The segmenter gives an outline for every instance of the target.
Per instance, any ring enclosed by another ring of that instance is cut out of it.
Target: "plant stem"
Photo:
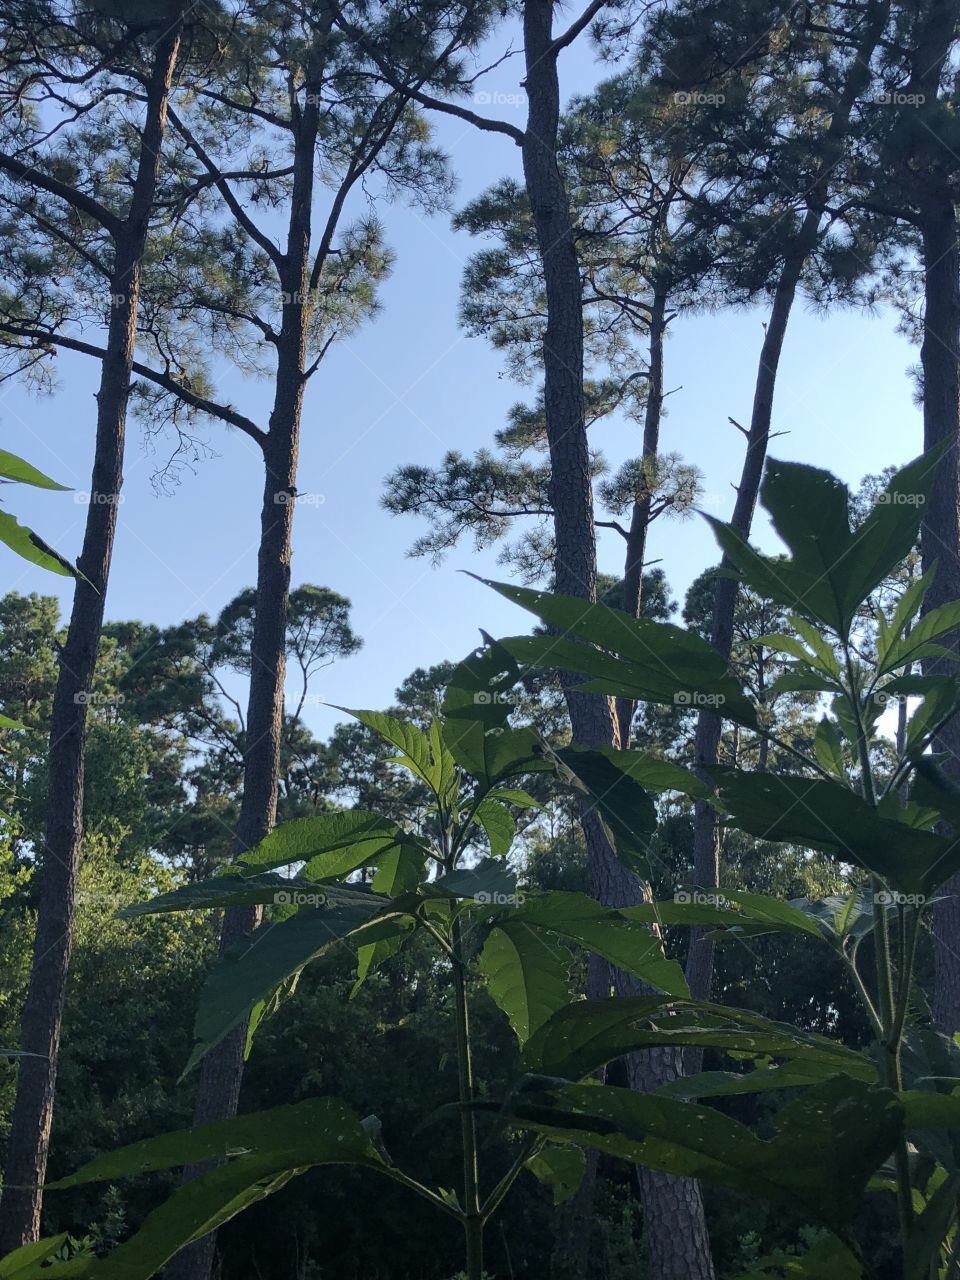
[[[464,1176],[464,1227],[466,1251],[466,1273],[468,1280],[483,1280],[483,1235],[484,1223],[479,1194],[478,1162],[475,1118],[473,1107],[474,1089],[465,965],[460,920],[455,918],[452,925],[453,955],[453,976],[455,996],[458,1070]]]
[[[544,1140],[538,1135],[534,1134],[525,1139],[516,1158],[506,1173],[490,1194],[482,1209],[483,1220],[485,1224],[493,1215],[519,1175],[526,1163],[542,1144]]]
[[[873,928],[877,984],[877,1007],[882,1029],[878,1039],[883,1080],[889,1089],[897,1094],[902,1090],[900,1063],[900,1041],[902,1034],[902,1019],[894,1012],[893,973],[885,907],[886,895],[877,876],[871,875]],[[849,701],[855,717],[863,799],[876,807],[876,795],[871,766],[868,740],[861,702],[861,693],[848,645],[845,641],[844,645]],[[908,1265],[907,1245],[913,1217],[912,1189],[910,1181],[909,1160],[905,1134],[901,1134],[894,1153],[897,1173],[897,1196],[903,1273],[906,1277]],[[900,996],[908,988],[910,974],[906,955],[901,955],[902,966]]]

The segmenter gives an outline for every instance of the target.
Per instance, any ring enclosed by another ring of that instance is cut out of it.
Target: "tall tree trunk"
[[[652,468],[658,455],[663,403],[663,368],[667,297],[666,289],[659,288],[654,292],[649,323],[649,365],[642,448],[642,458],[645,465]],[[645,491],[635,499],[632,511],[625,558],[622,609],[635,617],[640,617],[642,598],[642,579],[648,536],[652,496],[648,471]],[[631,699],[619,698],[615,701],[620,747],[626,749],[630,744],[631,729],[636,703]]]
[[[960,482],[958,452],[960,433],[960,243],[955,207],[946,191],[940,200],[926,200],[921,222],[925,284],[924,336],[922,342],[924,449],[946,442],[947,452],[939,463],[931,497],[926,507],[922,535],[923,572],[937,565],[935,579],[924,603],[924,612],[960,597]],[[941,1030],[952,1036],[960,1026],[960,875],[955,875],[940,889],[933,917],[935,977],[932,1014]],[[960,771],[960,724],[955,717],[938,736],[937,748],[946,753],[949,771],[956,777]],[[956,653],[960,648],[960,637],[953,633],[947,642]],[[924,670],[935,671],[935,664],[927,664]]]
[[[922,180],[917,224],[921,233],[925,303],[922,347],[924,449],[944,444],[947,450],[939,463],[932,493],[925,510],[921,538],[922,566],[925,573],[937,563],[937,574],[923,604],[924,613],[960,597],[960,355],[960,236],[953,196],[953,157],[941,143],[941,154],[933,154],[938,133],[932,128],[927,146],[930,162]],[[934,966],[933,1015],[940,1029],[951,1036],[960,1029],[960,875],[955,875],[941,887],[933,912]],[[937,106],[943,77],[957,36],[957,12],[954,0],[928,0],[919,13],[908,94],[917,95],[922,110]],[[960,774],[960,724],[956,718],[939,734],[936,746],[947,754],[947,768],[956,779]],[[940,641],[960,653],[960,634],[954,633]],[[931,673],[940,668],[941,662],[924,662],[924,672]]]
[[[547,323],[544,341],[545,407],[551,467],[550,498],[555,517],[555,588],[558,593],[593,601],[596,596],[596,553],[592,486],[584,415],[582,289],[569,203],[555,155],[560,104],[556,48],[553,43],[552,0],[524,0],[524,32],[528,117],[522,150],[525,181],[536,228],[546,290]],[[640,1170],[647,1240],[653,1274],[661,1280],[712,1280],[713,1274],[699,1184],[690,1180],[671,1178]],[[583,811],[582,823],[590,860],[593,889],[600,902],[630,906],[642,900],[640,881],[615,857],[595,812]],[[609,745],[618,741],[615,711],[609,698],[580,693],[570,680],[565,687],[574,744]]]
[[[96,664],[122,481],[126,413],[134,355],[142,262],[157,182],[168,100],[180,45],[179,22],[158,43],[147,88],[145,117],[138,167],[127,217],[116,235],[108,338],[97,397],[96,443],[88,509],[70,624],[60,660],[50,728],[49,773],[37,924],[28,992],[21,1022],[21,1048],[36,1056],[21,1059],[6,1161],[0,1221],[0,1255],[39,1237],[43,1184],[48,1159],[66,984],[72,947],[77,880],[82,836],[86,703]]]
[[[292,532],[307,347],[310,240],[319,93],[308,96],[296,143],[294,184],[281,286],[286,303],[279,341],[274,403],[264,452],[265,470],[248,703],[243,795],[235,838],[235,857],[258,844],[269,832],[276,821],[283,714],[287,616],[292,554]],[[243,1072],[247,1026],[245,1021],[203,1058],[194,1119],[194,1125],[230,1118],[237,1113]],[[215,1231],[183,1249],[165,1269],[166,1280],[209,1280],[215,1256]],[[220,939],[220,956],[262,923],[263,907],[226,909]],[[188,1183],[212,1166],[205,1164],[185,1167],[181,1180]]]
[[[850,65],[824,140],[823,154],[816,178],[807,195],[807,210],[786,257],[777,286],[760,358],[746,452],[731,524],[747,537],[756,506],[769,438],[777,373],[788,321],[805,264],[816,247],[831,173],[843,151],[854,105],[869,83],[871,62],[889,16],[889,0],[879,0],[874,5]],[[715,811],[706,802],[697,801],[694,816],[694,877],[699,887],[708,888],[719,885],[720,853]],[[725,659],[730,656],[738,586],[733,578],[719,577],[717,583],[711,626],[711,643]],[[694,999],[708,999],[712,985],[714,946],[703,928],[692,927],[686,974],[691,993]],[[721,731],[721,718],[706,709],[699,714],[695,742],[696,768],[702,769],[717,762]],[[703,1051],[689,1049],[684,1061],[688,1073],[699,1070]],[[724,556],[722,568],[733,568]]]

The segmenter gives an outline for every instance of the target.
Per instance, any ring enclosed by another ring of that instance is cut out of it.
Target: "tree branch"
[[[116,239],[122,228],[122,221],[97,200],[41,172],[34,165],[28,165],[8,154],[0,152],[0,168],[20,180],[36,186],[61,199],[72,207],[90,216],[108,231]]]
[[[263,448],[267,439],[267,434],[252,421],[231,407],[210,400],[192,391],[171,375],[134,360],[131,368],[134,373],[161,387],[198,411],[220,420],[241,430]],[[103,360],[107,354],[105,349],[82,340],[51,332],[32,330],[0,321],[0,332],[26,339],[39,346],[57,346]]]

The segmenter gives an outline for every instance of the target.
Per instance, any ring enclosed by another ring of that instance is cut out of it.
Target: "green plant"
[[[104,1259],[40,1265],[59,1245],[8,1257],[0,1274],[147,1278],[181,1248],[316,1164],[353,1163],[393,1179],[462,1225],[468,1280],[482,1278],[484,1229],[524,1168],[552,1186],[558,1201],[576,1191],[588,1147],[672,1174],[693,1177],[800,1212],[809,1223],[806,1254],[745,1259],[752,1275],[861,1277],[873,1273],[870,1244],[857,1231],[867,1191],[893,1195],[898,1211],[903,1280],[948,1279],[958,1245],[960,1047],[924,1025],[914,971],[918,938],[938,885],[960,866],[960,845],[940,824],[960,824],[960,797],[929,748],[960,703],[948,640],[960,625],[960,601],[930,611],[910,629],[933,574],[911,584],[887,617],[864,606],[914,544],[937,456],[927,455],[895,474],[862,525],[850,529],[846,488],[825,471],[773,461],[768,466],[762,497],[790,556],[763,557],[727,526],[712,522],[727,554],[754,593],[790,610],[792,632],[763,640],[786,657],[780,687],[810,691],[827,700],[811,753],[783,739],[706,641],[681,629],[584,602],[496,584],[501,593],[538,615],[548,632],[488,643],[453,672],[440,717],[424,729],[372,711],[351,713],[386,739],[429,798],[415,831],[373,812],[341,811],[284,823],[228,871],[128,908],[128,915],[266,903],[271,922],[231,951],[212,971],[200,999],[191,1066],[235,1028],[247,1023],[247,1052],[259,1024],[292,995],[303,966],[345,944],[357,958],[357,984],[417,935],[431,942],[452,989],[459,1090],[430,1120],[458,1122],[464,1170],[459,1191],[425,1184],[390,1160],[375,1116],[362,1120],[336,1099],[317,1098],[140,1142],[96,1159],[55,1186],[71,1186],[195,1162],[219,1162],[156,1209],[136,1234]],[[538,807],[522,782],[542,773],[596,808],[620,857],[643,874],[657,820],[653,794],[670,791],[712,801],[729,825],[763,839],[824,851],[852,870],[849,895],[789,902],[737,889],[678,891],[672,900],[609,911],[578,892],[523,892],[506,864],[518,812]],[[714,766],[705,777],[661,756],[599,747],[549,748],[531,729],[512,726],[513,690],[528,669],[560,666],[583,676],[585,690],[688,709],[709,700],[744,731],[775,743],[796,770],[772,773]],[[680,966],[663,952],[662,928],[707,925],[721,941],[784,931],[838,956],[862,1000],[876,1039],[867,1052],[747,1010],[689,998]],[[595,1071],[624,1054],[665,1046],[725,1052],[740,1068],[679,1077],[649,1096],[595,1081]],[[489,1098],[473,1071],[470,1002],[481,981],[521,1041],[521,1075],[506,1098]],[[650,994],[591,1002],[569,999],[570,947],[594,952],[643,979]],[[794,1094],[759,1134],[704,1099],[785,1089]],[[879,721],[891,698],[911,699],[902,749],[883,738]],[[481,1162],[480,1125],[511,1144],[495,1169]],[[901,673],[914,662],[938,664],[923,675]]]
[[[866,1187],[897,1197],[902,1275],[908,1280],[951,1274],[959,1244],[960,1149],[949,1131],[960,1125],[960,1051],[954,1041],[925,1026],[913,973],[919,937],[939,886],[960,867],[960,839],[942,831],[960,826],[960,793],[931,747],[960,704],[955,650],[947,645],[960,627],[960,601],[946,602],[914,623],[935,571],[910,584],[888,616],[870,601],[873,593],[914,547],[941,450],[930,452],[895,474],[860,527],[850,526],[847,489],[825,470],[770,460],[762,498],[789,556],[760,555],[733,527],[711,520],[719,543],[741,579],[759,596],[791,611],[792,633],[764,637],[764,644],[786,658],[777,689],[814,691],[826,702],[811,755],[780,739],[758,705],[750,718],[740,694],[731,702],[718,681],[695,683],[667,628],[574,600],[491,584],[546,622],[556,634],[502,640],[510,655],[533,666],[561,667],[584,676],[586,689],[655,702],[706,703],[786,751],[795,769],[772,774],[719,765],[709,770],[710,798],[728,825],[766,840],[825,851],[855,869],[864,883],[845,897],[789,903],[711,886],[624,913],[652,924],[712,925],[721,940],[789,929],[838,954],[861,999],[875,1035],[873,1052],[830,1062],[826,1042],[804,1057],[787,1049],[791,1029],[751,1028],[744,1014],[702,1004],[652,1031],[642,1001],[573,1005],[553,1016],[524,1051],[529,1069],[577,1081],[612,1058],[655,1044],[720,1046],[758,1062],[751,1072],[709,1072],[673,1082],[651,1098],[575,1084],[541,1091],[510,1112],[514,1120],[555,1138],[562,1132],[612,1153],[799,1206],[835,1235],[811,1249],[804,1273],[861,1275],[871,1259],[852,1226]],[[777,1116],[775,1137],[763,1141],[710,1108],[693,1107],[684,1118],[673,1101],[783,1088],[802,1090]],[[596,800],[621,855],[635,862],[640,851],[627,826],[635,753],[602,752],[624,779]],[[883,710],[906,700],[910,711],[902,744],[896,749],[879,730]],[[919,662],[929,667],[923,675],[903,673]]]

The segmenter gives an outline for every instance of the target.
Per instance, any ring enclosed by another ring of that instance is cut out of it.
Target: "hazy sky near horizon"
[[[397,202],[378,210],[397,260],[376,319],[331,350],[306,393],[298,489],[314,498],[297,503],[292,582],[324,584],[352,599],[354,628],[365,642],[359,654],[320,674],[312,692],[332,704],[376,708],[390,704],[396,686],[416,667],[463,656],[478,640],[478,627],[499,635],[527,630],[529,617],[458,570],[504,577],[493,551],[478,556],[466,539],[437,567],[405,555],[423,522],[389,515],[380,505],[384,476],[403,463],[437,464],[450,448],[469,454],[489,444],[513,403],[534,393],[507,378],[501,357],[482,339],[466,336],[456,320],[461,273],[477,242],[451,229],[449,214],[428,217]],[[260,453],[248,438],[213,422],[202,429],[212,453],[169,495],[157,494],[151,479],[165,456],[163,439],[146,448],[141,426],[129,422],[125,481],[106,612],[110,620],[139,618],[165,626],[204,612],[215,615],[237,592],[255,581],[262,471]],[[920,354],[897,330],[894,314],[836,311],[824,319],[800,303],[790,324],[775,397],[773,455],[828,467],[849,483],[918,454],[923,438],[909,370]],[[765,314],[761,310],[720,312],[675,320],[666,348],[667,411],[661,445],[700,467],[705,478],[702,506],[723,519],[731,514],[744,441],[727,420],[748,421]],[[76,499],[90,488],[98,365],[62,352],[58,390],[39,399],[14,382],[0,385],[0,442],[77,492],[63,495],[10,486],[4,493],[6,507],[72,559],[80,550],[86,507]],[[450,117],[434,117],[436,133],[458,176],[455,209],[501,176],[520,176],[520,152],[507,137],[484,134]],[[695,517],[683,522],[654,522],[648,555],[659,560],[678,601],[695,575],[718,558],[707,523]],[[5,589],[56,595],[68,615],[72,585],[1,550]],[[476,109],[524,123],[520,61],[500,67],[482,87],[493,103]],[[224,369],[219,395],[262,423],[268,417],[271,385]],[[640,428],[614,416],[591,429],[591,441],[613,465],[640,452]],[[565,97],[602,78],[585,47],[565,53],[560,70]],[[622,570],[623,542],[616,533],[600,531],[600,569],[617,575]],[[311,704],[305,718],[324,737],[342,714]],[[761,518],[754,537],[772,545]]]

